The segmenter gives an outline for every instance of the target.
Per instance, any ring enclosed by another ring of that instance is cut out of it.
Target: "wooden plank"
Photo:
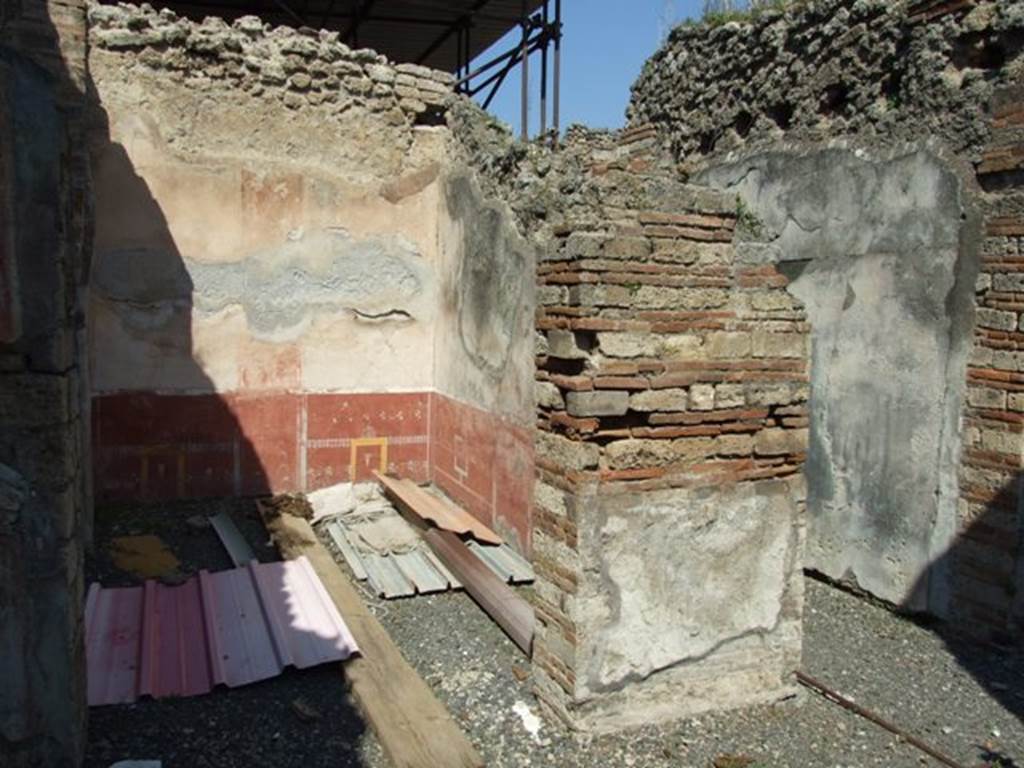
[[[527,656],[531,656],[534,628],[534,612],[529,603],[518,595],[486,565],[452,532],[440,529],[423,530],[423,536],[438,557],[463,584],[466,590]]]
[[[256,559],[254,552],[239,530],[227,511],[223,511],[209,520],[236,567],[244,566]]]
[[[449,581],[437,571],[425,555],[417,550],[394,555],[395,564],[402,573],[415,587],[418,594],[425,594],[448,591]]]
[[[501,544],[503,539],[459,507],[446,503],[428,493],[409,480],[398,480],[374,470],[374,475],[393,498],[403,501],[414,514],[435,524],[440,528],[461,534],[468,534],[485,543]]]
[[[362,716],[375,731],[385,753],[396,768],[483,768],[484,762],[446,709],[403,657],[391,638],[366,606],[325,547],[320,543],[306,520],[286,515],[270,517],[261,506],[264,522],[283,556],[288,558],[307,557],[344,618],[360,649],[361,655],[348,660],[342,667]]]
[[[326,530],[334,543],[342,554],[357,580],[363,581],[367,580],[368,576],[363,563],[358,553],[351,544],[342,526],[336,520],[325,523]]]

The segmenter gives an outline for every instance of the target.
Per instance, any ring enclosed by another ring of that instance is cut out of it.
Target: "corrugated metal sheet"
[[[241,533],[226,510],[211,518],[210,522],[235,565],[241,567],[256,559],[254,552],[248,542]]]
[[[361,557],[368,575],[369,584],[377,595],[388,599],[400,597],[407,597],[416,594],[415,586],[406,578],[396,564],[395,560],[396,556],[388,555],[383,556],[365,552]]]
[[[277,676],[287,665],[302,668],[349,657],[358,650],[349,630],[307,559],[265,564],[253,562],[245,567],[212,574],[204,571],[181,586],[167,587],[148,580],[143,587],[105,589],[94,583],[88,593],[86,609],[86,642],[88,681],[88,703],[92,706],[130,702],[141,696],[190,696],[208,692],[216,685],[238,686]]]
[[[368,580],[370,587],[375,594],[386,599],[391,599],[444,591],[449,588],[461,589],[462,585],[430,550],[380,554],[359,552],[353,544],[343,518],[325,522],[324,528],[358,580]],[[470,538],[467,542],[469,550],[503,581],[515,584],[534,582],[534,572],[530,563],[505,544],[498,546],[482,544]]]
[[[364,582],[368,577],[365,567],[358,553],[351,543],[343,526],[333,520],[326,523],[325,527],[334,544],[342,554],[352,571],[356,579]]]
[[[534,581],[535,575],[532,566],[516,552],[506,545],[497,546],[482,544],[472,539],[466,542],[469,549],[491,569],[495,574],[508,583],[528,583]]]
[[[396,556],[396,564],[406,578],[415,585],[418,594],[425,594],[446,591],[449,587],[448,580],[441,575],[432,565],[422,552],[416,550]]]

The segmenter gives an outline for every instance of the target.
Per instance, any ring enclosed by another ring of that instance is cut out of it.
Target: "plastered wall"
[[[1014,396],[1019,385],[1016,241],[1022,207],[1020,84],[1024,66],[1024,4],[1018,0],[884,3],[880,0],[823,0],[766,9],[727,24],[680,26],[648,62],[634,87],[629,113],[632,124],[655,127],[658,142],[693,180],[736,194],[754,231],[751,243],[794,278],[790,290],[806,305],[812,330],[811,433],[808,456],[808,568],[912,611],[926,611],[999,641],[1018,639],[1024,509],[1019,494],[1022,449]]]
[[[471,239],[483,227],[503,229],[502,212],[488,207],[471,177],[452,160],[451,134],[443,124],[451,77],[410,65],[394,66],[370,51],[351,51],[331,36],[265,29],[253,19],[200,25],[132,7],[92,6],[92,63],[100,107],[94,115],[91,147],[96,185],[96,252],[90,296],[97,490],[102,499],[155,498],[308,490],[384,470],[443,485],[480,517],[504,531],[521,550],[529,547],[530,445],[532,258],[522,242],[511,246],[504,280],[492,281],[491,266],[506,264]],[[487,311],[495,285],[511,296],[498,315]]]

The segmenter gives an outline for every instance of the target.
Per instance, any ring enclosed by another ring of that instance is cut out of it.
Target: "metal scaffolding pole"
[[[545,136],[547,129],[547,95],[548,73],[548,52],[549,14],[548,12],[549,0],[544,0],[542,17],[544,40],[541,57],[540,107],[540,132],[541,136]]]
[[[560,52],[562,35],[561,12],[561,0],[555,0],[554,41],[553,78],[553,105],[552,120],[554,131],[554,141],[557,147],[560,133],[560,83],[561,71]]]
[[[529,100],[528,96],[529,84],[529,24],[527,14],[527,0],[521,0],[522,53],[521,76],[521,136],[524,141],[529,140]]]

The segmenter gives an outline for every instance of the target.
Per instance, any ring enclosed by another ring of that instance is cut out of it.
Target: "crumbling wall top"
[[[664,46],[647,62],[633,89],[628,115],[630,125],[658,124],[663,142],[681,160],[699,164],[699,157],[760,146],[779,140],[816,142],[854,135],[872,141],[915,141],[928,134],[957,152],[978,156],[991,131],[985,112],[997,89],[1024,76],[1024,2],[1013,0],[942,3],[875,0],[817,0],[813,2],[796,2],[729,21],[679,25]]]

